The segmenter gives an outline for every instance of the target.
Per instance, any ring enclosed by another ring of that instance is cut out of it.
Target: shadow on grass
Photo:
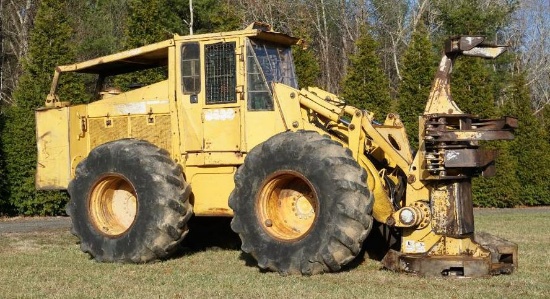
[[[399,251],[400,247],[400,236],[398,231],[375,221],[370,233],[364,242],[361,251],[356,258],[342,268],[342,271],[348,272],[356,268],[368,259],[379,261],[381,261],[388,251],[392,249]],[[380,269],[383,269],[382,265]]]
[[[230,229],[231,217],[193,217],[188,223],[189,229],[189,233],[184,239],[175,253],[171,257],[172,259],[194,254],[200,252],[210,250],[240,250],[241,242],[239,236]]]
[[[209,250],[225,250],[240,251],[241,241],[238,235],[231,230],[230,225],[231,217],[194,217],[189,222],[189,233],[180,245],[180,247],[177,251],[171,258],[173,259]],[[371,231],[364,243],[361,251],[356,258],[342,268],[339,272],[346,272],[351,271],[366,261],[366,259],[381,260],[390,248],[399,250],[400,245],[397,243],[400,238],[396,231],[391,229],[384,225],[375,222]],[[257,267],[257,261],[249,254],[241,252],[239,256],[240,260],[245,262],[245,265],[249,267]],[[257,269],[262,273],[270,271],[262,269]]]

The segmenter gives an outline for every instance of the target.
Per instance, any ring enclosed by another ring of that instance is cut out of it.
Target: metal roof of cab
[[[168,47],[174,45],[176,41],[197,41],[220,40],[227,38],[243,36],[254,37],[286,45],[300,44],[300,39],[278,32],[272,31],[270,25],[263,23],[256,22],[249,25],[246,29],[237,31],[183,36],[176,35],[171,39],[137,48],[132,49],[101,57],[74,64],[59,66],[56,68],[56,72],[70,72],[87,73],[105,75],[116,75],[145,69],[158,67],[167,65],[168,58]]]

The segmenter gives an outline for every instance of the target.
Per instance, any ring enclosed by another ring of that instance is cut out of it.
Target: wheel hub
[[[295,210],[295,216],[301,219],[306,219],[314,216],[315,215],[313,207],[311,203],[313,199],[309,196],[300,195],[302,196],[295,196],[294,199],[293,206]]]
[[[137,198],[135,189],[127,179],[119,175],[107,175],[98,180],[93,188],[89,198],[89,214],[92,224],[102,233],[110,237],[116,237],[128,231],[133,224],[135,220],[137,212]]]
[[[313,226],[318,212],[319,202],[313,187],[307,178],[300,174],[294,171],[279,171],[268,177],[264,182],[258,194],[256,210],[259,217],[260,223],[264,230],[272,236],[283,241],[295,241],[305,237]]]

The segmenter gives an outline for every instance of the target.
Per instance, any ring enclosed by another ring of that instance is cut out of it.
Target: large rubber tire
[[[337,271],[360,253],[362,244],[369,232],[373,221],[371,216],[373,200],[366,183],[366,173],[352,157],[350,151],[327,137],[311,131],[281,132],[252,149],[235,175],[235,188],[230,196],[229,203],[235,214],[230,226],[241,238],[243,251],[252,255],[257,261],[260,268],[286,274],[302,274],[307,275]]]
[[[181,167],[172,160],[167,152],[146,141],[131,139],[123,139],[97,146],[76,168],[75,178],[70,182],[68,189],[70,200],[67,206],[67,212],[72,218],[72,233],[80,239],[81,250],[89,254],[96,260],[102,262],[114,262],[143,263],[168,257],[187,234],[187,222],[192,214],[192,208],[189,203],[190,187],[184,180]]]

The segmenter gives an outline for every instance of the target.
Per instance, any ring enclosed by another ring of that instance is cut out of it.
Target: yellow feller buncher
[[[335,95],[317,88],[298,89],[290,47],[300,43],[300,39],[272,31],[267,24],[255,23],[240,31],[175,37],[165,41],[79,63],[57,67],[44,107],[36,111],[38,159],[36,185],[38,189],[67,189],[70,195],[67,212],[72,217],[72,231],[80,240],[81,249],[98,261],[140,263],[167,258],[187,234],[187,223],[191,216],[232,216],[231,228],[241,237],[242,250],[255,258],[260,268],[287,274],[313,274],[338,271],[360,253],[364,244],[375,222],[398,237],[398,248],[386,250],[382,263],[388,269],[431,276],[460,276],[471,277],[512,272],[517,266],[517,245],[490,235],[474,232],[471,177],[494,174],[494,152],[478,148],[481,140],[512,139],[517,120],[513,118],[490,120],[463,113],[451,98],[449,76],[454,60],[461,55],[496,58],[505,48],[486,44],[481,36],[454,37],[448,41],[423,115],[419,117],[420,146],[416,154],[412,155],[404,127],[397,114],[389,114],[382,123],[376,122],[372,113],[349,106]],[[60,77],[69,72],[97,74],[96,100],[87,104],[73,105],[56,94]],[[165,79],[122,92],[111,85],[115,76],[160,67],[166,72]]]

